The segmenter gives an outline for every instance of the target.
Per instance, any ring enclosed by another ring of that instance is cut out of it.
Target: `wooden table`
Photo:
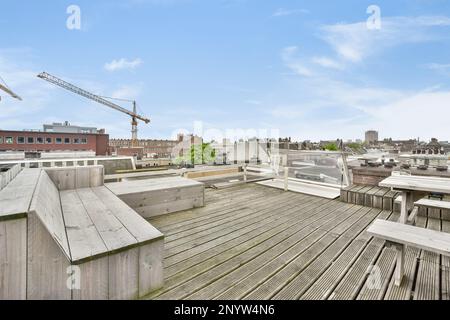
[[[413,209],[414,205],[414,201],[418,200],[428,193],[437,193],[450,194],[450,179],[446,178],[423,176],[391,176],[379,183],[379,186],[391,188],[396,191],[401,191],[402,197],[400,223],[406,224],[410,213]],[[404,272],[405,264],[405,244],[395,244],[397,248],[396,261],[397,261],[394,276],[396,285],[400,286]]]
[[[418,197],[423,197],[423,193],[437,193],[450,194],[450,179],[445,178],[422,176],[391,176],[379,183],[379,186],[391,188],[402,193],[401,213],[400,220],[401,223],[406,223],[410,212],[414,206],[414,201],[419,200]]]

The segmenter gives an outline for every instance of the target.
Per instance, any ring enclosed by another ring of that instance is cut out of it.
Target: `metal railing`
[[[254,168],[259,168],[265,171],[264,176],[283,180],[285,190],[289,190],[289,182],[300,182],[329,187],[340,188],[350,185],[350,176],[347,161],[347,153],[342,152],[320,151],[307,151],[287,150],[280,154],[270,158],[270,163],[266,163],[259,165],[250,165]],[[244,165],[244,181],[247,181],[248,171],[248,165]]]

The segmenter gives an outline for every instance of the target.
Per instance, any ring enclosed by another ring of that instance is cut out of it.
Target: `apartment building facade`
[[[109,134],[75,133],[47,132],[41,131],[12,131],[0,130],[0,152],[6,152],[10,151],[17,152],[34,152],[38,153],[47,152],[74,151],[94,151],[99,156],[109,155]]]

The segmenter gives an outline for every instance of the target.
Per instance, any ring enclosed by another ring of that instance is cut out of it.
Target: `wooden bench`
[[[422,198],[414,202],[414,207],[413,213],[418,214],[416,215],[432,218],[445,220],[450,222],[450,202],[431,199],[426,198]],[[402,196],[398,196],[394,202],[394,212],[400,212],[400,208],[402,199]],[[411,214],[409,220],[411,220]]]
[[[180,177],[167,177],[141,180],[134,180],[105,184],[112,192],[143,217],[148,218],[155,216],[181,211],[187,210],[204,206],[204,184],[196,181]]]
[[[76,169],[72,168],[53,170],[27,169],[14,180],[0,194],[0,199],[5,197],[6,191],[18,184],[20,194],[24,194],[15,209],[7,211],[7,207],[0,207],[0,217],[8,216],[8,221],[21,219],[15,229],[16,242],[9,245],[11,254],[17,258],[5,257],[0,253],[0,263],[5,258],[7,266],[11,260],[20,272],[12,275],[10,270],[0,270],[0,279],[8,279],[7,283],[15,289],[0,290],[0,298],[16,299],[135,299],[146,295],[163,285],[162,262],[163,256],[164,236],[103,185],[103,168],[99,167],[87,168]],[[24,189],[20,184],[27,181],[29,187]],[[68,189],[73,186],[82,186],[77,189]],[[55,182],[64,189],[59,191]],[[0,223],[0,237],[3,231]]]
[[[26,299],[26,283],[27,237],[26,233],[27,223],[27,216],[29,208],[39,177],[39,171],[31,169],[24,169],[0,191],[0,284],[0,300],[22,300]]]
[[[427,208],[428,210],[428,217],[440,219],[441,218],[444,220],[450,220],[450,202],[430,199],[422,199],[416,202],[415,201],[415,206]]]
[[[405,253],[406,246],[414,247],[446,256],[450,256],[450,234],[432,230],[416,227],[400,223],[383,220],[376,220],[369,228],[367,231],[369,235],[386,240],[388,244],[396,247],[397,251],[395,278],[395,284],[400,287],[404,273]]]

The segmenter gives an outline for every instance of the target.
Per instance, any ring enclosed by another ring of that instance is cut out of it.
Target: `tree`
[[[338,151],[338,148],[335,143],[330,143],[326,145],[325,144],[324,149],[327,151]]]
[[[189,154],[182,156],[176,158],[174,163],[179,164],[185,163],[198,165],[200,164],[204,164],[212,162],[216,159],[216,154],[215,150],[211,147],[210,143],[203,143],[202,145],[196,144],[191,146]]]

